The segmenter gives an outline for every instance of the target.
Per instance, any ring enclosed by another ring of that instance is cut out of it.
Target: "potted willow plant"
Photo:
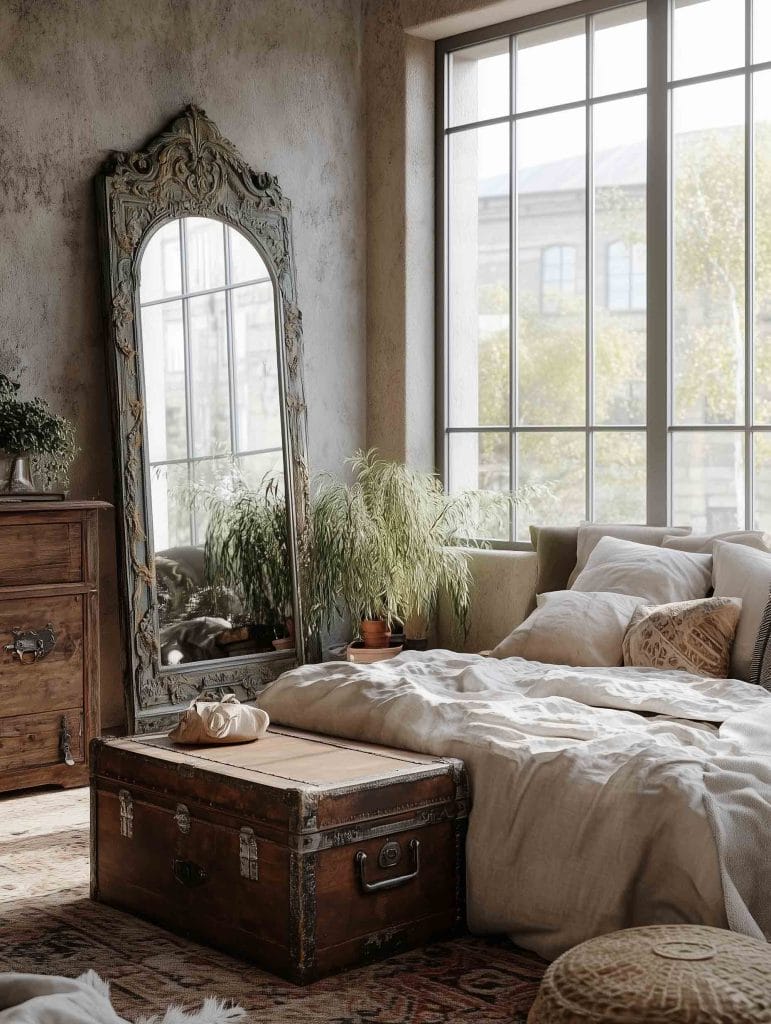
[[[445,494],[441,481],[433,474],[421,472],[396,462],[380,460],[374,450],[357,452],[349,461],[353,477],[351,484],[328,476],[321,479],[313,500],[312,545],[329,578],[328,590],[339,594],[366,648],[386,648],[392,623],[403,623],[408,641],[424,638],[440,592],[447,594],[456,622],[465,630],[469,611],[471,578],[467,552],[459,546],[479,544],[472,539],[482,532],[480,525],[490,517],[507,513],[512,502],[526,501],[537,489],[521,490],[515,494],[469,490],[456,495]]]
[[[55,481],[67,486],[71,466],[79,451],[73,426],[64,418],[51,413],[46,402],[39,398],[23,401],[19,396],[20,384],[4,374],[0,374],[0,493],[34,493],[36,489],[32,473],[39,479],[45,489],[49,489]]]

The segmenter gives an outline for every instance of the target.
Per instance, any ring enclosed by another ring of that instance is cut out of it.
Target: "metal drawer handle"
[[[13,642],[4,645],[4,650],[18,657],[20,664],[32,664],[49,654],[56,644],[56,635],[50,622],[45,627],[38,630],[22,630],[18,628],[12,628]]]
[[[192,861],[179,859],[174,859],[173,864],[173,873],[177,881],[186,886],[192,888],[202,885],[208,880],[208,875],[206,871],[203,867]]]
[[[368,882],[366,878],[366,872],[367,854],[363,851],[357,851],[356,860],[359,870],[360,880],[364,892],[374,892],[392,889],[407,883],[418,876],[420,868],[420,842],[416,839],[412,839],[409,844],[415,869],[410,873],[374,882]]]
[[[60,747],[63,759],[66,765],[70,767],[75,766],[75,761],[72,755],[71,748],[72,739],[67,720],[65,716],[61,717],[60,738]]]

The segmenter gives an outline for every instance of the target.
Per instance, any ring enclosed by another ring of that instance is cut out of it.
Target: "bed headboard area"
[[[495,647],[513,628],[526,618],[535,606],[537,558],[535,551],[521,551],[473,549],[470,554],[470,565],[474,581],[471,606],[470,627],[465,642],[455,626],[447,606],[440,599],[437,618],[437,646],[469,652],[477,652]]]

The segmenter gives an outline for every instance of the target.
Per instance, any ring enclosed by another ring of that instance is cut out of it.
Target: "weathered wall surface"
[[[83,452],[73,476],[73,496],[112,499],[111,443],[92,180],[109,151],[138,148],[188,102],[199,104],[254,167],[275,173],[293,203],[299,299],[304,315],[311,466],[314,470],[339,468],[343,458],[365,442],[365,160],[359,0],[54,0],[0,0],[0,370],[23,371],[26,388],[48,398],[54,408],[75,420]],[[102,678],[103,726],[121,722],[122,702],[113,529],[106,516],[102,536]]]

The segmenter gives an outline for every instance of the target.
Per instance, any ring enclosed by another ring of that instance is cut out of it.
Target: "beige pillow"
[[[759,531],[733,531],[714,535],[694,534],[683,536],[668,535],[663,540],[662,547],[691,552],[711,554],[713,550],[713,545],[716,540],[742,545],[764,551],[770,551],[771,535]]]
[[[625,666],[644,667],[687,671],[697,675],[724,678],[728,676],[731,650],[741,611],[742,601],[735,598],[713,597],[705,599],[666,604],[657,607],[642,605],[635,611],[623,641],[623,660]]]
[[[768,602],[771,585],[771,554],[723,541],[715,541],[714,546],[713,580],[715,596],[742,598],[742,610],[731,659],[731,677],[750,680],[753,655],[764,611]]]
[[[572,586],[578,576],[585,566],[590,555],[602,537],[611,537],[653,546],[660,546],[666,536],[683,536],[691,533],[691,527],[661,527],[630,524],[601,524],[581,523],[578,529],[576,565],[568,581],[568,587]]]
[[[636,596],[650,604],[660,604],[704,598],[710,589],[712,581],[712,558],[708,555],[682,552],[605,536],[598,543],[590,555],[585,567],[573,584],[573,589],[585,592],[612,592]]]
[[[495,658],[519,657],[533,661],[574,666],[617,666],[622,664],[622,641],[633,613],[640,603],[638,598],[612,593],[583,593],[575,591],[557,591],[539,595],[537,608],[523,623],[512,631],[491,653]]]

